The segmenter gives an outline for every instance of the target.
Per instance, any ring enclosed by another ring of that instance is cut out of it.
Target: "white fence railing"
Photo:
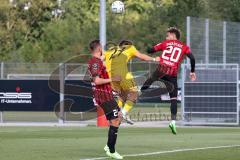
[[[238,72],[239,74],[238,64],[210,64],[206,65],[200,64],[196,66],[197,80],[193,82],[189,80],[189,73],[190,71],[188,65],[182,65],[182,102],[182,115],[183,123],[187,125],[239,125],[239,85]]]

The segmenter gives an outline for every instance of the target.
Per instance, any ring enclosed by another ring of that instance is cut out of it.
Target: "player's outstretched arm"
[[[113,77],[110,79],[111,78],[107,79],[104,79],[97,76],[97,77],[94,78],[93,81],[95,84],[96,85],[100,85],[110,83],[113,81],[121,81],[121,77],[119,76]]]
[[[156,52],[157,51],[153,48],[155,47],[148,47],[147,49],[147,53],[150,54],[152,54]]]
[[[151,57],[145,54],[143,54],[138,51],[137,52],[135,55],[137,57],[142,60],[147,61],[159,61],[159,58],[157,58]]]
[[[187,56],[190,60],[191,67],[190,78],[193,82],[194,81],[196,80],[195,67],[195,58],[192,53],[188,54],[187,55]]]

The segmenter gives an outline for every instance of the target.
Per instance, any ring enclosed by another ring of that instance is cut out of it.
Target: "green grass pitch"
[[[132,157],[127,156],[123,159],[132,160],[159,160],[157,159],[167,160],[240,160],[240,128],[190,128],[178,128],[178,135],[171,135],[169,128],[120,128],[117,146],[117,151],[123,155],[131,155],[136,154]],[[0,159],[3,160],[79,160],[88,158],[94,160],[94,158],[104,159],[105,155],[103,148],[106,143],[107,128],[85,127],[82,128],[78,127],[0,127]],[[150,155],[137,155],[143,153],[150,153]],[[233,146],[226,148],[221,148],[221,146]],[[151,154],[154,152],[163,152],[153,155]],[[207,147],[218,147],[216,148],[205,148]]]

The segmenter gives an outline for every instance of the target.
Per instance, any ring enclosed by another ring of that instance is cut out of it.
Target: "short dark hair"
[[[93,51],[98,47],[101,45],[100,40],[98,39],[91,41],[89,45],[90,50]]]
[[[180,30],[175,27],[172,27],[168,28],[167,32],[172,33],[174,33],[175,34],[177,39],[179,40],[181,36],[181,34]]]
[[[121,40],[119,44],[119,46],[128,45],[133,45],[133,42],[129,40]]]
[[[109,41],[111,42],[107,42],[105,46],[105,50],[110,50],[118,46],[116,43]]]

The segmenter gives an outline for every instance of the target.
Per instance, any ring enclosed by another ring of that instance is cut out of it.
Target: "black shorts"
[[[178,93],[178,90],[177,77],[168,75],[159,71],[160,70],[156,69],[151,76],[153,79],[161,81],[165,84],[169,93],[170,98],[172,98],[177,97]]]
[[[112,120],[118,118],[118,113],[120,110],[120,109],[116,101],[114,100],[110,100],[112,101],[107,101],[102,103],[100,106],[104,111],[105,115],[107,120]]]

